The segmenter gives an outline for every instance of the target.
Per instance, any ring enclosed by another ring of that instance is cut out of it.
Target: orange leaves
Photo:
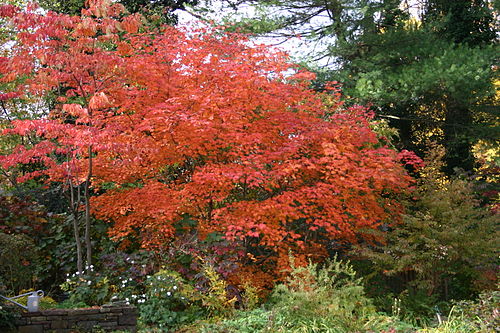
[[[110,0],[86,0],[86,4],[88,8],[83,10],[82,13],[83,14],[91,16],[94,16],[98,18],[102,18],[110,16],[114,17],[118,16],[123,13],[124,13],[125,9],[123,5],[114,2]]]
[[[77,36],[81,36],[90,37],[94,36],[97,32],[97,24],[95,21],[88,17],[83,17],[81,23],[78,24],[75,28],[74,34]]]
[[[139,28],[141,25],[141,17],[138,13],[131,15],[124,18],[121,22],[121,28],[123,28],[127,33],[134,34],[138,32]]]
[[[88,106],[92,109],[96,110],[103,109],[107,108],[111,106],[111,104],[108,98],[104,92],[98,92],[90,98]]]
[[[46,118],[32,122],[21,121],[13,123],[10,132],[24,135],[36,133],[43,144],[32,147],[23,147],[0,160],[5,168],[35,160],[44,162],[37,175],[44,173],[53,181],[62,181],[70,176],[78,179],[86,170],[86,160],[92,155],[93,165],[92,185],[96,188],[93,204],[95,216],[113,223],[112,236],[120,240],[137,232],[145,247],[166,244],[175,236],[174,224],[186,215],[195,220],[199,234],[222,232],[228,240],[250,242],[269,255],[268,264],[279,270],[286,266],[288,251],[295,252],[302,261],[326,255],[326,247],[332,240],[355,242],[365,229],[375,228],[383,221],[393,218],[400,210],[387,194],[403,192],[410,182],[396,152],[381,145],[369,125],[371,115],[362,107],[342,108],[338,89],[334,87],[321,94],[310,91],[309,84],[314,75],[305,71],[289,76],[298,70],[284,55],[251,45],[244,37],[207,28],[193,31],[165,28],[161,34],[144,26],[138,34],[141,17],[135,16],[117,17],[119,8],[107,1],[93,1],[94,6],[81,17],[70,18],[53,14],[43,17],[43,26],[28,44],[13,44],[11,56],[0,59],[16,75],[31,73],[30,79],[14,91],[28,90],[43,95],[57,87],[59,104]],[[44,49],[43,66],[32,55]],[[22,33],[30,34],[32,30],[19,27]],[[405,154],[402,158],[413,161],[411,155]],[[60,19],[65,22],[65,29],[61,29]],[[51,40],[55,30],[59,37]],[[117,33],[123,28],[128,34]]]
[[[157,182],[148,182],[148,183],[110,191],[102,196],[94,198],[92,203],[96,208],[94,212],[98,218],[114,222],[114,227],[110,235],[120,240],[134,233],[134,230],[140,230],[140,235],[147,238],[150,246],[157,246],[173,236],[174,232],[174,227],[170,224],[160,224],[156,221],[167,221],[177,218],[175,207],[178,201],[168,189],[165,185]],[[160,239],[161,243],[157,243]]]
[[[118,42],[117,49],[119,55],[123,56],[127,56],[131,55],[134,50],[129,43],[123,42]]]
[[[3,4],[5,5],[0,5],[0,17],[8,17],[6,18],[12,17],[21,10],[17,7],[13,5],[9,4]]]

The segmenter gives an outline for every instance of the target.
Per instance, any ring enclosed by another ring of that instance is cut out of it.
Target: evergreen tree
[[[331,66],[321,72],[321,79],[339,81],[343,84],[345,93],[359,103],[372,103],[381,117],[389,117],[392,125],[399,129],[402,147],[421,153],[426,150],[425,142],[430,138],[446,147],[445,171],[451,175],[457,167],[472,171],[475,160],[470,148],[479,140],[494,140],[498,135],[498,106],[494,102],[495,89],[494,82],[498,76],[496,64],[498,51],[495,21],[498,6],[485,0],[426,0],[420,9],[421,15],[418,19],[410,16],[409,1],[391,0],[366,0],[248,1],[242,0],[231,5],[259,3],[261,16],[241,20],[238,26],[260,33],[272,32],[277,36],[293,37],[299,34],[315,42],[328,44],[322,53],[313,55],[312,59],[331,58]]]

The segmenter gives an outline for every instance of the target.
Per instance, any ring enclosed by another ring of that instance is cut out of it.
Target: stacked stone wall
[[[28,312],[22,313],[20,318],[17,319],[15,324],[19,333],[40,333],[51,332],[58,333],[81,332],[89,332],[101,330],[112,331],[120,330],[123,331],[136,332],[137,316],[137,311],[135,307],[127,306],[114,306],[112,307],[89,308],[79,309],[53,309],[36,312]]]

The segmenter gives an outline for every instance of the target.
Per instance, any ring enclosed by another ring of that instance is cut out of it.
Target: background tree
[[[474,190],[473,183],[464,178],[448,177],[441,172],[444,154],[443,148],[435,147],[426,158],[426,166],[422,170],[415,199],[408,202],[408,209],[402,219],[402,223],[387,232],[386,242],[381,243],[377,246],[362,247],[361,254],[372,261],[377,269],[387,275],[404,277],[406,285],[413,294],[423,291],[427,296],[435,295],[442,299],[460,299],[479,291],[480,286],[473,284],[481,280],[480,275],[494,268],[495,262],[495,252],[498,247],[498,215],[489,207],[482,207]],[[495,288],[493,279],[487,288]]]
[[[319,45],[323,52],[312,51],[311,60],[329,59],[329,65],[321,71],[324,78],[341,81],[347,95],[352,96],[355,102],[372,103],[379,116],[388,118],[399,131],[402,146],[422,153],[426,150],[425,143],[429,137],[446,147],[445,168],[449,175],[457,167],[472,171],[475,161],[471,147],[480,140],[494,140],[498,133],[498,106],[494,101],[495,90],[494,82],[498,75],[496,64],[498,51],[497,42],[497,7],[490,1],[477,0],[449,1],[431,0],[423,2],[416,2],[393,0],[375,1],[367,0],[345,0],[321,1],[305,1],[226,1],[233,7],[243,4],[261,6],[257,16],[241,20],[236,26],[254,32],[289,38],[299,35]],[[410,4],[419,8],[419,18],[411,17]]]

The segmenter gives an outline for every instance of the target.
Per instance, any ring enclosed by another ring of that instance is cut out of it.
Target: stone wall
[[[101,307],[78,309],[53,309],[36,312],[26,312],[22,313],[20,318],[16,320],[16,325],[19,333],[35,333],[54,332],[58,333],[81,332],[91,332],[95,330],[103,329],[107,331],[124,330],[122,331],[136,332],[137,314],[136,308],[131,306],[113,306],[111,307]]]

